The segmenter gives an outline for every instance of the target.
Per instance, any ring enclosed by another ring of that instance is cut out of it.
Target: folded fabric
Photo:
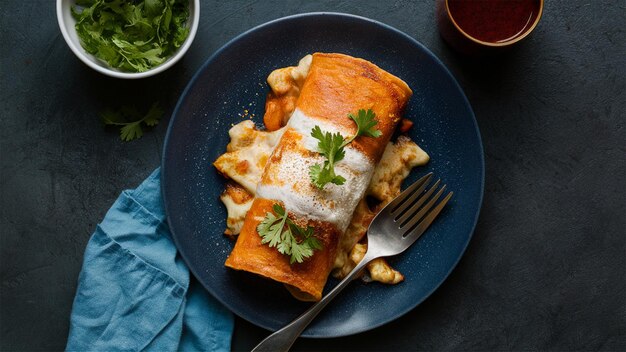
[[[190,279],[189,271],[176,250],[167,224],[162,200],[160,182],[160,169],[156,169],[137,189],[123,192],[98,226],[87,245],[72,310],[69,336],[66,349],[70,351],[99,350],[210,351],[229,351],[233,326],[233,316],[202,288],[200,284]]]

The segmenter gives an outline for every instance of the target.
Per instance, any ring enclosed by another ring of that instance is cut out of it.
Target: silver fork
[[[414,183],[381,210],[372,221],[367,231],[368,249],[363,258],[345,278],[325,296],[299,317],[286,326],[270,335],[254,348],[252,352],[261,352],[288,351],[300,334],[327,304],[374,259],[389,256],[400,254],[412,245],[426,230],[441,211],[452,196],[454,192],[449,192],[442,201],[435,205],[447,186],[442,186],[436,194],[432,196],[435,191],[439,186],[441,180],[437,180],[431,188],[424,192],[432,177],[431,172]]]

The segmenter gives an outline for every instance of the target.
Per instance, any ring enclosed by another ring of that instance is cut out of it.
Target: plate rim
[[[181,247],[174,230],[168,210],[168,204],[165,182],[167,177],[166,158],[171,135],[184,99],[188,93],[196,84],[200,75],[210,65],[227,49],[244,37],[252,33],[278,23],[303,18],[322,16],[327,17],[335,17],[340,20],[348,19],[361,21],[376,25],[401,37],[418,47],[429,57],[439,65],[461,94],[462,99],[470,114],[478,144],[480,164],[480,180],[479,197],[476,211],[469,234],[458,257],[442,278],[423,298],[408,305],[395,316],[353,331],[324,335],[302,333],[302,337],[322,339],[350,336],[372,330],[402,317],[422,303],[427,299],[445,282],[464,256],[475,231],[480,215],[484,198],[485,174],[485,167],[484,150],[481,133],[474,112],[464,91],[454,76],[443,62],[424,45],[412,37],[396,28],[374,19],[352,14],[337,12],[307,12],[282,17],[262,23],[243,32],[228,41],[212,54],[196,71],[179,97],[171,116],[165,137],[161,157],[161,192],[168,225],[178,252],[196,281],[200,283],[209,294],[232,313],[254,325],[269,331],[275,331],[273,328],[250,320],[213,292],[199,277],[194,268],[190,265],[187,256]]]

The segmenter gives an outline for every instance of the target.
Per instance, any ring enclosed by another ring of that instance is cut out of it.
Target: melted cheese
[[[395,143],[388,144],[385,150],[382,158],[376,168],[367,193],[386,204],[399,194],[402,181],[408,176],[412,168],[421,165],[425,165],[429,160],[429,156],[416,144],[407,136],[400,136]]]
[[[244,188],[238,184],[233,182],[229,182],[226,187],[220,198],[226,207],[227,211],[227,227],[224,233],[230,236],[234,236],[240,233],[242,227],[247,213],[250,209],[254,197]]]
[[[232,127],[229,131],[229,135],[231,140],[227,147],[227,152],[219,157],[214,163],[219,172],[243,186],[249,193],[254,194],[263,170],[268,159],[283,133],[284,129],[271,132],[257,130],[253,122],[248,119]]]
[[[364,281],[376,281],[389,284],[396,284],[404,280],[404,276],[399,272],[391,267],[384,258],[377,258],[369,263],[367,266],[367,271],[369,275],[364,275]],[[357,263],[361,261],[367,251],[367,244],[356,244],[350,252],[350,259],[352,263]],[[351,266],[344,276],[348,274],[355,266]]]

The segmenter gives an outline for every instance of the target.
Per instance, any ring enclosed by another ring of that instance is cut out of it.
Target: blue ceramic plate
[[[412,171],[408,183],[430,171],[442,178],[455,193],[451,203],[419,242],[402,255],[390,259],[391,264],[405,275],[405,281],[394,286],[371,283],[354,282],[322,312],[304,333],[304,337],[335,337],[359,333],[389,322],[408,312],[429,296],[445,279],[460,259],[473,233],[482,201],[484,177],[484,163],[480,137],[472,110],[458,84],[441,62],[426,48],[407,35],[379,22],[350,15],[331,13],[312,13],[283,18],[257,27],[235,38],[214,54],[195,75],[180,98],[170,123],[165,143],[162,166],[163,190],[168,219],[177,246],[192,272],[210,293],[236,314],[252,323],[270,330],[276,330],[300,315],[309,305],[292,298],[282,285],[251,274],[228,269],[222,266],[234,243],[222,234],[225,227],[226,211],[218,198],[224,187],[224,179],[211,164],[224,151],[229,140],[228,131],[231,126],[253,115],[253,120],[261,126],[267,87],[266,77],[275,68],[294,65],[306,54],[316,52],[339,52],[369,60],[406,81],[414,92],[405,116],[416,123],[409,134],[432,157],[429,165]],[[330,278],[326,290],[338,282]]]

